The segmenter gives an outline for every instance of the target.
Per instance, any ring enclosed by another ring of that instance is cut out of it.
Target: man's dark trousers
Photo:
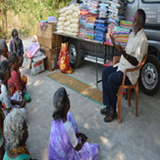
[[[116,111],[117,96],[118,90],[121,84],[122,84],[123,76],[123,72],[121,71],[117,71],[117,67],[109,66],[111,67],[105,67],[103,70],[102,75],[102,79],[103,95],[103,104],[106,105],[107,105],[107,112],[111,114],[115,113]],[[126,77],[125,84],[127,85],[131,85],[131,83],[127,76]]]

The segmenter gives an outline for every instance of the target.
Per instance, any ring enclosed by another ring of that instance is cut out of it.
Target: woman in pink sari
[[[19,58],[17,54],[15,53],[11,53],[10,57],[9,58],[9,62],[11,66],[11,77],[8,81],[8,83],[10,87],[11,98],[12,97],[18,97],[16,96],[20,97],[18,96],[19,94],[21,98],[19,99],[22,100],[24,95],[26,91],[27,78],[26,76],[22,76],[21,78],[21,74],[19,70],[20,65],[21,61],[20,63]]]
[[[50,135],[49,144],[49,160],[94,160],[98,158],[99,152],[99,148],[98,144],[91,144],[87,142],[87,138],[85,134],[81,133],[79,133],[76,123],[73,116],[70,112],[68,112],[70,108],[70,102],[66,92],[65,88],[59,88],[55,93],[54,95],[53,102],[55,109],[54,113],[53,114],[53,118]]]

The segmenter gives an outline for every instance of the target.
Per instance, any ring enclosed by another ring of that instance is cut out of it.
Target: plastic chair
[[[147,58],[148,54],[148,52],[144,57],[142,61],[138,67],[130,69],[126,69],[124,72],[123,78],[122,85],[119,87],[117,96],[118,102],[118,122],[121,123],[121,116],[122,100],[123,92],[123,88],[128,89],[128,105],[131,106],[131,89],[135,89],[135,93],[136,105],[136,118],[138,115],[138,92],[139,88],[138,83],[138,79],[135,85],[125,85],[124,82],[125,84],[126,73],[128,72],[137,71],[135,70],[140,70],[144,64]],[[113,64],[115,64],[119,61],[120,57],[121,56],[115,56],[113,59]]]

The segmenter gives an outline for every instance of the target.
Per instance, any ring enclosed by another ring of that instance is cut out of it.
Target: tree
[[[33,16],[36,20],[35,23],[47,18],[49,16],[54,16],[58,17],[57,9],[58,10],[66,6],[72,1],[70,0],[31,0],[0,0],[0,11],[1,19],[0,19],[2,26],[0,29],[0,38],[6,38],[8,30],[8,20],[7,13],[10,12],[14,12],[14,14],[19,16],[20,18],[22,14],[26,16],[26,20],[32,21]]]

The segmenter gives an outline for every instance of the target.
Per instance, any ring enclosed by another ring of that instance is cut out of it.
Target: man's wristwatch
[[[126,54],[125,58],[128,59],[128,54]]]

